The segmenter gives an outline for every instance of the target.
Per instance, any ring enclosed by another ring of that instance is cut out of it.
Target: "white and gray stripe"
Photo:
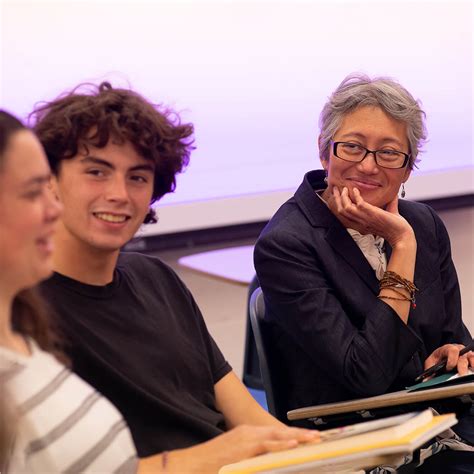
[[[65,474],[74,474],[83,472],[113,441],[122,430],[126,429],[125,421],[121,420],[111,427],[104,437],[97,442],[94,446],[81,456],[77,461],[64,471]]]
[[[80,473],[115,472],[122,474],[136,472],[137,464],[136,453],[130,433],[120,414],[114,406],[81,379],[60,364],[54,357],[42,351],[31,341],[31,357],[24,357],[0,347],[0,376],[3,380],[2,389],[15,405],[18,412],[16,423],[17,427],[14,449],[6,472],[14,474],[55,472]]]
[[[41,390],[32,396],[18,407],[19,414],[21,415],[25,414],[32,409],[43,402],[48,398],[70,377],[71,373],[68,369],[64,368],[63,370],[59,372],[55,378],[50,382]]]
[[[78,421],[82,419],[82,418],[101,397],[97,392],[92,392],[81,404],[78,408],[73,411],[70,415],[63,420],[53,429],[45,435],[38,439],[36,439],[30,442],[26,449],[26,454],[29,455],[46,448],[52,443],[60,438],[68,431],[76,425]]]

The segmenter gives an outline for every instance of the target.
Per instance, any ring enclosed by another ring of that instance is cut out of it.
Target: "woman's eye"
[[[131,178],[134,181],[141,183],[147,183],[148,181],[148,179],[146,177],[137,175],[131,176]]]
[[[31,190],[24,194],[25,199],[34,200],[42,195],[42,190]]]
[[[343,145],[343,149],[350,152],[357,152],[361,150],[362,149],[359,145],[350,143],[344,143]]]

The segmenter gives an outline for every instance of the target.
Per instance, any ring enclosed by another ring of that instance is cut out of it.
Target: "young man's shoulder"
[[[137,270],[162,272],[164,273],[175,274],[171,267],[165,263],[158,257],[135,252],[120,252],[116,267]]]
[[[184,283],[172,268],[158,257],[134,252],[121,252],[117,264],[117,269],[121,274],[130,280],[140,280],[145,286],[147,283],[156,286],[165,286],[169,288],[173,288],[179,291],[185,291],[187,294],[187,289]]]

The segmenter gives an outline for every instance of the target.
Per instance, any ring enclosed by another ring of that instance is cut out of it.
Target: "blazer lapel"
[[[379,293],[379,284],[374,271],[361,251],[348,232],[336,217],[327,207],[315,194],[315,190],[324,189],[326,185],[323,180],[324,176],[324,172],[319,170],[309,172],[305,176],[303,182],[295,193],[295,198],[296,202],[313,227],[323,227],[327,229],[325,238],[334,251],[340,255],[359,275],[375,295]]]
[[[379,294],[379,283],[372,268],[358,246],[344,227],[339,222],[339,226],[331,226],[328,230],[326,236],[326,240],[336,253],[338,253],[358,274],[364,281],[374,294]]]

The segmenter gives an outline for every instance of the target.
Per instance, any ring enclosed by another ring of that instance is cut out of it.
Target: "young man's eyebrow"
[[[81,163],[88,164],[95,164],[105,166],[111,169],[115,169],[114,165],[106,160],[93,156],[88,155],[80,160]],[[146,164],[140,164],[130,167],[129,171],[148,171],[154,173],[155,169],[152,164],[144,163]]]
[[[155,168],[152,164],[139,164],[141,165],[137,165],[130,168],[130,171],[149,171],[154,174]]]
[[[111,163],[106,160],[96,157],[88,155],[80,160],[81,163],[88,164],[92,163],[95,164],[105,166],[109,168],[113,169],[114,167]]]

